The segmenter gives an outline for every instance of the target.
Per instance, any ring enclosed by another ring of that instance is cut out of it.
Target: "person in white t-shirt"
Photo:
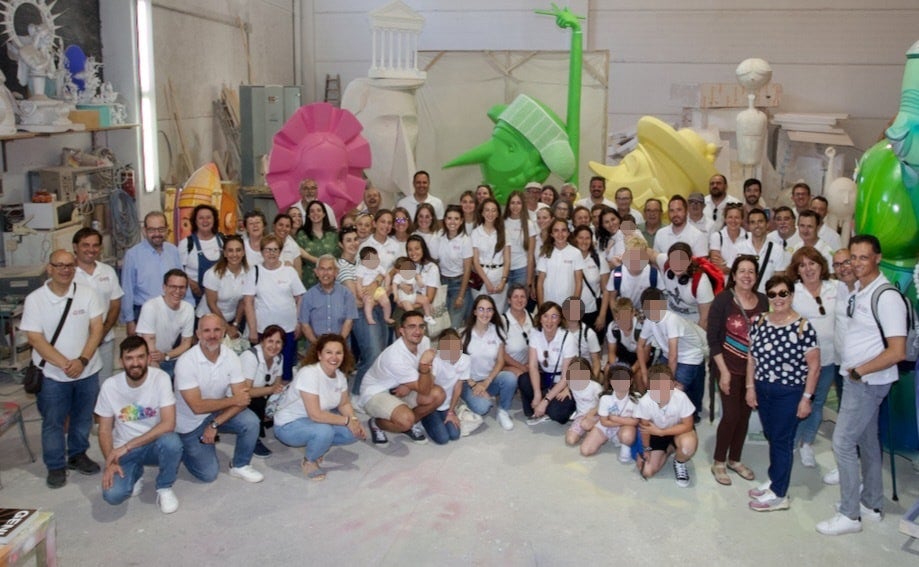
[[[634,417],[638,397],[633,390],[633,374],[629,366],[622,364],[614,364],[608,370],[606,374],[610,392],[600,397],[597,407],[598,422],[587,434],[580,446],[581,455],[586,457],[596,454],[607,441],[612,441],[613,445],[619,447],[619,461],[624,464],[631,462],[631,447],[636,439],[638,419]]]
[[[283,360],[282,352],[285,335],[283,329],[276,325],[269,325],[262,334],[260,343],[242,352],[239,356],[245,387],[249,389],[250,401],[249,408],[259,419],[259,437],[254,450],[254,456],[264,459],[273,453],[261,440],[265,435],[266,424],[271,428],[271,418],[266,415],[266,409],[270,398],[282,392],[288,383],[282,380]]]
[[[189,284],[197,306],[203,299],[204,292],[203,279],[206,271],[214,265],[221,257],[223,241],[223,237],[218,231],[217,221],[219,214],[216,208],[209,204],[200,204],[194,207],[190,218],[191,234],[177,244],[181,264],[189,279]]]
[[[590,362],[582,357],[577,357],[569,364],[567,377],[568,385],[576,407],[575,411],[565,437],[566,445],[573,446],[579,444],[583,437],[596,426],[599,420],[597,416],[597,408],[600,396],[603,392],[604,388],[591,368]]]
[[[581,295],[583,283],[583,256],[578,249],[568,243],[570,232],[567,222],[561,219],[554,219],[549,226],[549,240],[543,243],[537,264],[537,302],[541,305],[547,302],[552,302],[560,304],[568,297]]]
[[[357,296],[363,298],[363,310],[367,323],[371,325],[377,324],[373,315],[374,308],[378,305],[382,308],[384,321],[388,324],[396,323],[392,318],[392,305],[389,299],[388,292],[390,283],[388,271],[382,267],[377,249],[365,245],[360,251],[360,261],[356,268],[356,277],[355,288]]]
[[[652,251],[640,236],[633,236],[628,241],[625,252],[622,258],[622,265],[611,270],[605,291],[607,298],[605,302],[608,306],[613,306],[618,299],[623,298],[631,300],[632,304],[638,306],[640,302],[641,293],[647,288],[652,287],[663,290],[664,286],[662,274],[650,256]]]
[[[468,285],[472,269],[472,259],[473,251],[471,238],[466,234],[462,208],[457,205],[449,205],[444,216],[444,229],[429,252],[438,261],[442,283],[447,286],[446,306],[450,316],[452,327],[459,329],[468,312],[468,307],[472,300]]]
[[[527,425],[536,425],[548,419],[565,425],[575,410],[575,403],[572,397],[565,378],[568,366],[577,355],[576,341],[566,340],[569,333],[566,329],[567,324],[561,306],[551,301],[542,304],[537,312],[535,329],[529,335],[529,373],[520,375],[518,382],[524,414],[528,417]]]
[[[149,349],[149,361],[152,366],[160,368],[173,378],[176,359],[191,347],[194,328],[194,308],[183,300],[187,290],[188,278],[183,270],[173,269],[164,274],[163,295],[151,299],[144,303],[137,321],[136,333],[147,341]]]
[[[225,236],[222,258],[204,274],[204,290],[205,300],[199,303],[196,313],[198,319],[211,312],[222,318],[227,329],[228,335],[231,339],[239,338],[244,316],[243,287],[250,268],[246,260],[243,239],[237,235]]]
[[[725,209],[724,214],[724,225],[722,230],[711,232],[709,246],[709,256],[712,262],[722,270],[725,274],[729,273],[731,267],[739,252],[739,248],[749,237],[747,232],[743,227],[743,205],[738,203],[729,203]]]
[[[507,241],[510,247],[510,268],[508,284],[517,283],[527,285],[533,281],[535,266],[535,238],[537,231],[536,225],[526,213],[525,196],[522,191],[513,191],[508,197],[504,212],[504,228]]]
[[[680,195],[674,195],[668,203],[668,213],[671,223],[657,230],[654,236],[654,249],[665,254],[675,242],[685,242],[692,250],[692,256],[701,257],[707,255],[709,243],[707,235],[688,222],[687,217],[688,204],[685,198]]]
[[[456,407],[460,403],[464,384],[469,380],[471,360],[469,356],[462,351],[460,337],[455,329],[447,328],[437,335],[438,352],[432,363],[432,370],[435,384],[445,391],[445,399],[436,410],[421,419],[421,423],[431,440],[440,446],[459,439],[461,435],[459,418],[456,413]]]
[[[668,302],[668,308],[680,316],[701,326],[704,330],[707,326],[709,309],[714,298],[714,290],[708,274],[704,272],[698,262],[692,256],[692,252],[686,243],[677,242],[670,247],[667,255],[659,254],[657,258],[658,265],[665,277],[662,279]]]
[[[644,479],[650,478],[662,469],[669,455],[674,454],[673,466],[676,484],[681,487],[689,487],[690,479],[687,464],[697,450],[698,440],[693,423],[694,406],[685,393],[679,389],[672,371],[667,365],[653,365],[648,371],[650,388],[638,402],[634,415],[639,421],[644,451],[636,460],[637,468]]]
[[[639,340],[639,369],[646,385],[649,375],[646,363],[649,359],[650,343],[657,344],[661,351],[661,363],[668,365],[680,389],[686,393],[696,408],[694,419],[698,423],[703,400],[705,376],[705,358],[707,351],[707,341],[704,331],[697,325],[675,314],[669,310],[661,292],[655,289],[648,289],[643,293],[642,300],[643,311],[646,317]]]
[[[639,372],[638,355],[638,342],[642,326],[638,316],[638,311],[630,299],[621,296],[612,306],[613,317],[607,328],[606,334],[607,350],[607,362],[608,368],[616,364],[623,364],[631,368],[633,372]]]
[[[163,513],[170,514],[178,508],[178,501],[172,489],[176,479],[183,449],[179,436],[175,433],[176,413],[176,400],[169,376],[161,370],[148,366],[148,345],[142,337],[132,336],[125,339],[120,346],[120,357],[124,371],[104,383],[94,408],[100,425],[99,437],[100,448],[105,458],[102,486],[103,499],[109,504],[117,505],[142,492],[144,465],[155,466],[159,469],[156,480],[157,504]]]
[[[407,209],[411,218],[414,216],[418,205],[422,203],[430,203],[435,209],[437,218],[442,218],[444,213],[444,206],[442,201],[437,197],[430,194],[430,179],[429,174],[425,171],[420,170],[415,173],[413,177],[413,194],[405,196],[398,202],[397,206]]]
[[[479,223],[472,232],[473,260],[473,269],[481,279],[482,283],[476,295],[489,294],[501,310],[505,308],[505,289],[509,279],[511,251],[510,244],[506,239],[503,221],[500,215],[500,206],[494,199],[488,198],[480,204],[478,216]]]
[[[334,446],[347,445],[366,438],[366,433],[357,417],[349,396],[346,373],[354,369],[354,360],[342,337],[334,334],[321,335],[311,346],[294,380],[283,394],[274,417],[274,431],[278,440],[291,447],[305,447],[305,454],[300,467],[307,478],[316,481],[323,480],[327,475],[321,467],[322,457]]]

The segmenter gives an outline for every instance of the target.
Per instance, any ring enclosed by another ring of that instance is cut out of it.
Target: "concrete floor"
[[[897,457],[899,502],[892,502],[889,470],[885,470],[886,517],[881,524],[866,524],[861,534],[830,538],[816,534],[813,524],[832,515],[839,490],[821,484],[820,473],[834,466],[825,424],[817,445],[819,470],[794,466],[791,510],[762,514],[748,510],[746,491],[755,484],[735,477],[733,487],[718,486],[709,471],[715,428],[706,421],[699,427],[700,450],[691,465],[692,487],[683,490],[675,485],[670,465],[656,478],[643,482],[633,467],[618,464],[615,450],[607,447],[596,457],[585,458],[564,443],[564,428],[550,422],[529,428],[516,410],[514,431],[504,432],[490,415],[477,433],[445,446],[417,446],[398,435],[382,451],[365,442],[333,450],[326,456],[327,481],[311,482],[301,475],[298,464],[303,452],[280,445],[269,432],[269,444],[276,454],[253,464],[267,476],[263,484],[251,485],[222,473],[212,485],[197,484],[183,468],[174,489],[181,503],[177,513],[165,517],[155,506],[154,472],[148,469],[143,495],[117,508],[102,501],[98,477],[70,476],[67,487],[53,491],[44,487],[45,470],[40,461],[31,464],[15,429],[0,437],[1,505],[39,507],[56,513],[59,558],[62,565],[316,565],[349,563],[359,565],[589,565],[604,561],[634,561],[641,565],[899,565],[919,565],[919,543],[897,532],[900,515],[919,497],[919,473],[906,458]],[[744,460],[763,479],[767,467],[767,446],[748,444]],[[26,425],[33,449],[40,449],[40,424],[36,420]],[[7,379],[0,383],[0,392],[23,400],[22,390]],[[218,448],[225,468],[231,450],[232,435],[226,435]],[[26,411],[27,420],[38,418],[34,405]],[[90,456],[101,457],[96,440]]]

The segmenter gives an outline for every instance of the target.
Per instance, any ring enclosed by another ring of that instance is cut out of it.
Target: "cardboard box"
[[[69,118],[72,122],[82,124],[88,129],[98,129],[100,126],[100,114],[98,110],[74,110],[69,113]]]

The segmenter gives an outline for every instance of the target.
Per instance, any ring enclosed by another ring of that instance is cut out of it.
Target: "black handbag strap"
[[[67,319],[71,305],[73,301],[73,295],[67,299],[62,316],[52,337],[49,344],[53,346],[58,338]],[[47,361],[43,358],[38,366],[43,369]],[[73,285],[73,290],[74,296],[76,291],[76,282]]]

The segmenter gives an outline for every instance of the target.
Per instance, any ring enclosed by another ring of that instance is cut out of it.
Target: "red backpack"
[[[693,261],[699,269],[694,271],[693,276],[691,290],[694,298],[697,294],[698,283],[703,273],[708,276],[714,295],[716,295],[725,289],[725,275],[719,268],[706,257],[694,257]]]

